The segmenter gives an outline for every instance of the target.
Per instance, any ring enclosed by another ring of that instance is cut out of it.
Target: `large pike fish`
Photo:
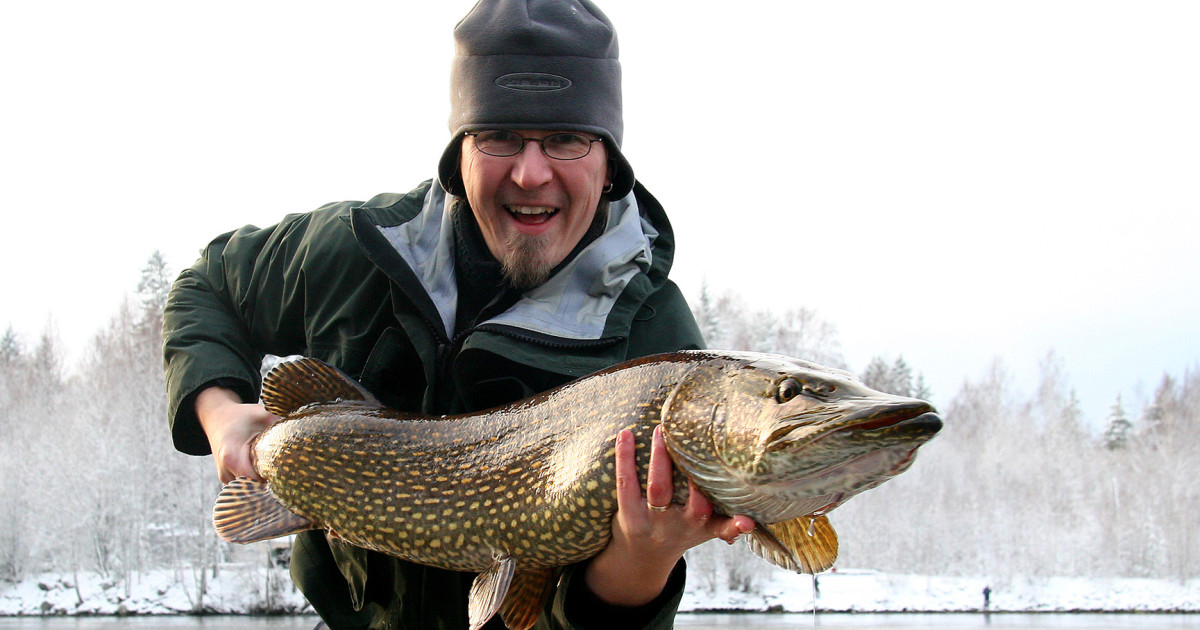
[[[844,372],[777,355],[708,351],[656,355],[623,363],[548,392],[492,410],[457,416],[429,417],[384,409],[369,392],[335,369],[311,358],[280,364],[264,378],[263,400],[268,410],[284,419],[260,435],[252,449],[256,469],[266,483],[240,478],[224,486],[212,514],[216,530],[227,541],[245,543],[321,528],[335,539],[430,566],[477,573],[468,604],[472,628],[478,628],[499,610],[509,628],[524,630],[535,623],[564,566],[595,556],[609,541],[616,504],[614,448],[617,432],[628,427],[638,440],[638,467],[644,485],[653,428],[660,423],[675,467],[675,503],[686,502],[689,478],[722,515],[750,515],[758,525],[748,540],[753,551],[771,563],[795,572],[816,573],[831,567],[837,555],[837,537],[825,514],[850,498],[908,469],[918,448],[942,427],[930,403],[873,391]]]

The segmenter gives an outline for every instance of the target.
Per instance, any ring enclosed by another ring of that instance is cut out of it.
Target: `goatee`
[[[546,259],[545,254],[551,243],[551,239],[544,235],[515,234],[508,238],[506,252],[501,261],[504,276],[510,286],[519,290],[527,290],[539,286],[548,280],[555,266]]]

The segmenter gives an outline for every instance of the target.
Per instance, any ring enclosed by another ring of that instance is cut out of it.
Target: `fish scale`
[[[264,406],[283,419],[263,432],[253,444],[255,467],[264,482],[240,478],[226,485],[214,506],[214,526],[225,541],[251,542],[312,529],[325,529],[332,538],[415,562],[445,569],[479,573],[471,590],[469,613],[473,630],[499,612],[511,629],[532,627],[562,568],[600,553],[611,538],[612,517],[616,511],[615,438],[623,428],[634,432],[639,482],[645,487],[652,433],[660,423],[674,467],[673,503],[686,503],[690,481],[713,502],[715,513],[749,515],[757,524],[749,539],[751,550],[768,561],[789,570],[813,573],[830,568],[837,554],[837,538],[825,514],[850,497],[907,469],[918,447],[940,430],[941,422],[927,402],[874,392],[843,372],[776,355],[706,351],[663,354],[630,361],[528,399],[473,414],[432,417],[386,409],[365,389],[333,368],[311,358],[280,364],[263,381]]]

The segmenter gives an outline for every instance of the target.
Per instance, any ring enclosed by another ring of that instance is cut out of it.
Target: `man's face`
[[[508,157],[498,157],[486,154],[476,148],[474,136],[463,138],[461,157],[461,171],[467,198],[490,252],[501,264],[513,287],[524,289],[539,285],[547,279],[551,270],[565,259],[588,231],[609,180],[606,149],[601,142],[593,143],[590,153],[582,158],[571,160],[558,160],[546,156],[536,142],[526,142],[521,153]],[[526,138],[544,138],[554,132],[521,130],[519,134]]]

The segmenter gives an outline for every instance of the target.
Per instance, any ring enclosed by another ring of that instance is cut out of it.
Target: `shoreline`
[[[1200,615],[1200,610],[1011,610],[994,610],[990,611],[972,610],[868,610],[843,611],[818,609],[817,615],[841,616],[874,615],[901,616],[941,615],[950,616],[960,615],[1011,616],[1034,615],[1139,616],[1174,615],[1183,616]],[[221,617],[273,618],[296,617],[317,617],[316,613],[311,610],[295,612],[193,612],[105,613],[84,612],[80,613],[53,613],[41,614],[19,613],[0,613],[0,619],[15,618],[151,618],[178,617],[212,618]],[[813,615],[813,610],[762,610],[740,609],[693,609],[677,611],[681,615]]]
[[[820,575],[817,581],[810,576],[774,571],[764,574],[751,592],[701,587],[698,580],[690,582],[680,605],[680,614],[758,614],[811,613],[822,614],[1193,614],[1200,613],[1200,579],[1029,577],[1001,579],[888,574],[865,570],[841,570]],[[312,614],[311,608],[290,581],[285,569],[237,565],[222,567],[217,578],[207,577],[198,584],[193,571],[156,570],[137,573],[124,581],[92,574],[47,573],[16,583],[0,583],[0,617],[215,615],[275,616]],[[984,589],[988,589],[989,603],[984,607]]]

